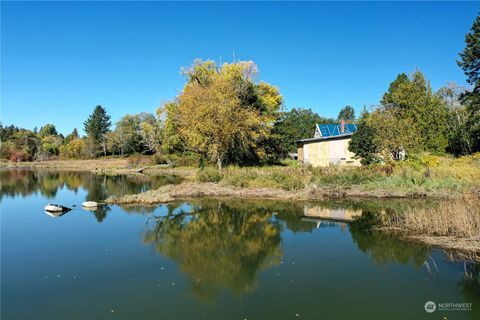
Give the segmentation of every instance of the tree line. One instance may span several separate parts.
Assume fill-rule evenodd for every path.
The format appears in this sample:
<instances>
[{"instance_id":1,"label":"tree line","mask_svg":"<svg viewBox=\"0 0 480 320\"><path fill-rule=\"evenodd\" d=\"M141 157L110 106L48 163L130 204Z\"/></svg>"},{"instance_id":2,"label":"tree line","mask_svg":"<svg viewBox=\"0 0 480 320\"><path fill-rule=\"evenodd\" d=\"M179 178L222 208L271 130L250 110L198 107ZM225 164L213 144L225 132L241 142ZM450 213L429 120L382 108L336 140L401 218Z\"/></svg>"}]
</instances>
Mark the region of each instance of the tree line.
<instances>
[{"instance_id":1,"label":"tree line","mask_svg":"<svg viewBox=\"0 0 480 320\"><path fill-rule=\"evenodd\" d=\"M277 87L263 81L257 81L258 69L255 63L251 61L228 63L219 66L213 61L195 60L192 66L182 69L186 82L184 88L174 100L163 104L154 114L150 113L127 114L112 126L111 118L104 107L97 105L84 123L85 136L81 137L76 129L66 136L59 134L54 124L47 124L32 131L12 126L0 126L0 138L2 142L1 157L13 161L22 161L45 160L54 158L69 159L93 158L110 155L121 156L136 154L157 154L159 161L173 161L183 159L189 159L197 164L206 163L214 163L221 167L226 164L251 165L275 162L296 150L296 140L313 136L315 123L332 123L334 119L321 117L309 109L293 109L289 111L283 111L283 99ZM353 118L354 108L347 106L342 117Z\"/></svg>"},{"instance_id":2,"label":"tree line","mask_svg":"<svg viewBox=\"0 0 480 320\"><path fill-rule=\"evenodd\" d=\"M355 110L350 105L343 108L336 119L323 117L309 109L296 108L286 111L279 88L263 81L258 81L258 67L253 61L240 61L218 65L213 61L195 60L192 66L180 69L186 80L183 88L175 99L164 104L153 113L127 114L112 126L111 118L102 106L96 106L84 124L85 136L81 137L76 129L66 136L59 134L53 124L47 124L33 131L13 126L4 126L0 124L1 158L16 161L44 160L53 158L72 159L92 158L109 155L118 156L145 154L156 155L159 163L171 161L189 164L215 164L220 168L225 165L255 165L275 162L296 151L296 140L313 137L316 123L337 123L340 119L357 123L358 129L353 137L349 148L366 164L386 159L400 159L403 155L421 151L462 155L480 151L480 15L466 36L466 45L459 57L458 64L463 70L472 89L467 89L451 83L434 92L425 76L420 70L416 70L410 75L403 73L397 76L381 99L381 105L370 110L364 109L359 118L355 120Z\"/></svg>"},{"instance_id":3,"label":"tree line","mask_svg":"<svg viewBox=\"0 0 480 320\"><path fill-rule=\"evenodd\" d=\"M472 89L463 88L454 83L450 83L441 88L437 92L433 92L430 83L418 69L410 77L403 73L397 76L381 99L381 105L373 110L364 110L358 120L358 130L353 136L349 149L360 158L363 164L370 164L380 161L397 160L408 154L425 151L435 153L447 152L456 155L465 155L480 151L480 16L477 17L469 33L465 37L465 47L459 55L458 65L463 70Z\"/></svg>"}]
</instances>

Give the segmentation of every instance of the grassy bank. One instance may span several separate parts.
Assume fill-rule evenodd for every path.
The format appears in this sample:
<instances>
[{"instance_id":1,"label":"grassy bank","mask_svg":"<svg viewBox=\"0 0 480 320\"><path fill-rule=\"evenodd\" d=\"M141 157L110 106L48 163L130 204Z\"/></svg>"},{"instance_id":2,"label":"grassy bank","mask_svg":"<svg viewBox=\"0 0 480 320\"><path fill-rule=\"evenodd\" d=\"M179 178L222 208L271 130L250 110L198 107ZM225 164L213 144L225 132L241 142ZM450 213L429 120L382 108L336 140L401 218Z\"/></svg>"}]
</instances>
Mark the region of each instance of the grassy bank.
<instances>
[{"instance_id":1,"label":"grassy bank","mask_svg":"<svg viewBox=\"0 0 480 320\"><path fill-rule=\"evenodd\" d=\"M66 160L2 164L17 167L42 168L50 168L72 170L87 170L103 173L137 173L141 167L143 174L151 175L164 174L175 174L192 181L200 183L211 182L217 183L221 186L249 189L259 189L263 188L283 190L293 192L300 192L320 196L330 195L339 197L344 196L410 197L456 197L466 194L480 194L480 153L475 155L458 158L426 155L395 163L390 166L354 167L338 167L314 168L301 166L295 161L287 161L277 166L251 167L241 167L229 166L221 172L213 167L198 168L190 167L178 167L163 165L156 165L153 157L110 158L90 160Z\"/></svg>"},{"instance_id":2,"label":"grassy bank","mask_svg":"<svg viewBox=\"0 0 480 320\"><path fill-rule=\"evenodd\" d=\"M413 160L399 162L391 167L380 166L368 167L340 167L312 168L295 166L253 167L249 168L231 167L226 168L222 173L213 168L205 168L198 171L196 177L198 182L219 182L224 185L245 188L275 188L292 191L307 190L328 190L338 194L356 192L375 193L394 196L430 196L447 197L459 195L466 193L476 193L480 188L480 154L459 158L426 156Z\"/></svg>"}]
</instances>

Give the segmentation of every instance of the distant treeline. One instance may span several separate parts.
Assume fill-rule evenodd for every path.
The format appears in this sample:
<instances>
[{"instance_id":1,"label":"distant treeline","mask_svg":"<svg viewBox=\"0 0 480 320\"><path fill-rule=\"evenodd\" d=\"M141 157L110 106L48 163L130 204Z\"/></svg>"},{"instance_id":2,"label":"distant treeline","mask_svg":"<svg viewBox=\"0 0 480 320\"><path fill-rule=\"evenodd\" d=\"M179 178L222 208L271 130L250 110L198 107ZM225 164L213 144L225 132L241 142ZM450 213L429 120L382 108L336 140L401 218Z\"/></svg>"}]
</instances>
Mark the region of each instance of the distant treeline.
<instances>
[{"instance_id":1,"label":"distant treeline","mask_svg":"<svg viewBox=\"0 0 480 320\"><path fill-rule=\"evenodd\" d=\"M365 107L358 120L352 107L348 105L340 111L337 119L323 118L309 109L294 108L285 112L283 99L278 87L262 81L257 81L257 65L251 61L227 63L219 66L213 61L195 60L192 66L181 70L187 81L178 96L152 113L127 114L112 126L110 117L102 106L97 106L83 124L86 135L80 138L76 128L66 136L59 134L54 124L46 124L38 130L28 130L13 126L0 126L1 151L0 157L12 161L30 161L56 158L69 159L80 159L111 155L155 154L158 163L173 161L189 165L214 163L221 167L226 164L249 165L272 163L296 151L296 140L313 136L316 123L333 123L341 119L358 123L358 131L354 134L350 148L366 165L381 159L397 160L405 154L425 151L437 153L447 152L456 155L468 154L480 151L480 15L465 38L466 45L460 56L458 64L463 70L472 89L462 88L452 82L434 92L425 76L418 69L409 76L402 72L392 83L381 99L381 105L369 110Z\"/></svg>"}]
</instances>

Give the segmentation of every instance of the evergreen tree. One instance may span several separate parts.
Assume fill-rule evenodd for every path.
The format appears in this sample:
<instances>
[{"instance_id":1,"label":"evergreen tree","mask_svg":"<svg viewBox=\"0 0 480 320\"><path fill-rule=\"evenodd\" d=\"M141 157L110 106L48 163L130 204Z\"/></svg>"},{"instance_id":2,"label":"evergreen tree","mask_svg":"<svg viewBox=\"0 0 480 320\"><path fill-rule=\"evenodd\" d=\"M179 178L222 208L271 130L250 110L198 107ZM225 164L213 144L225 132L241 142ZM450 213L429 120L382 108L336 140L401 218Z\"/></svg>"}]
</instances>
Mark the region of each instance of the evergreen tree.
<instances>
[{"instance_id":1,"label":"evergreen tree","mask_svg":"<svg viewBox=\"0 0 480 320\"><path fill-rule=\"evenodd\" d=\"M344 120L348 122L353 122L355 118L355 113L354 108L348 105L343 108L340 111L337 118L340 122L340 120Z\"/></svg>"},{"instance_id":2,"label":"evergreen tree","mask_svg":"<svg viewBox=\"0 0 480 320\"><path fill-rule=\"evenodd\" d=\"M78 132L76 128L74 128L72 132L66 136L64 141L65 143L69 143L71 141L79 138L79 136Z\"/></svg>"},{"instance_id":3,"label":"evergreen tree","mask_svg":"<svg viewBox=\"0 0 480 320\"><path fill-rule=\"evenodd\" d=\"M110 128L111 124L110 117L102 106L99 105L95 107L93 112L84 123L84 130L90 140L95 146L99 144L102 146L104 156L106 156L106 135Z\"/></svg>"},{"instance_id":4,"label":"evergreen tree","mask_svg":"<svg viewBox=\"0 0 480 320\"><path fill-rule=\"evenodd\" d=\"M472 145L472 152L480 151L480 15L478 15L472 26L471 30L472 31L465 36L465 48L460 54L460 60L456 62L463 70L467 78L467 82L473 86L473 90L470 92L466 92L462 97L462 102L465 104L467 113L467 119L466 123Z\"/></svg>"},{"instance_id":5,"label":"evergreen tree","mask_svg":"<svg viewBox=\"0 0 480 320\"><path fill-rule=\"evenodd\" d=\"M480 91L480 15L478 15L471 28L471 32L466 34L465 39L465 43L466 45L463 51L459 53L461 59L457 61L458 65L462 68L464 72L467 77L467 82L474 86L474 92L479 93Z\"/></svg>"},{"instance_id":6,"label":"evergreen tree","mask_svg":"<svg viewBox=\"0 0 480 320\"><path fill-rule=\"evenodd\" d=\"M388 92L384 94L381 101L384 109L396 109L403 110L400 115L411 118L411 123L416 127L411 130L417 130L420 136L419 149L437 152L443 152L447 146L446 127L447 113L441 98L433 93L430 83L425 78L421 72L417 70L412 75L410 79L403 74L400 74L395 81L391 83Z\"/></svg>"}]
</instances>

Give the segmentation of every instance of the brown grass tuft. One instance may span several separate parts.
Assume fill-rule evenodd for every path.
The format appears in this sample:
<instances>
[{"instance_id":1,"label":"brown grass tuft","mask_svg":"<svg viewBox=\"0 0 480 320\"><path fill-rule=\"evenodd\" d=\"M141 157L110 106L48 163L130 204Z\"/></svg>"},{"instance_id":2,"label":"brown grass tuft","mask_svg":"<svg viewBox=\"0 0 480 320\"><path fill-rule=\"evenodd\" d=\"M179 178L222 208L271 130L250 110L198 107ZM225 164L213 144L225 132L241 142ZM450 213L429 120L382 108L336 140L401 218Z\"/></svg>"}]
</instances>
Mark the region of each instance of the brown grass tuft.
<instances>
[{"instance_id":1,"label":"brown grass tuft","mask_svg":"<svg viewBox=\"0 0 480 320\"><path fill-rule=\"evenodd\" d=\"M386 227L403 230L412 235L446 236L464 238L476 238L480 237L480 200L469 197L465 197L455 200L441 202L437 205L422 208L410 209L400 213L396 213L390 216L386 216L384 222Z\"/></svg>"}]
</instances>

